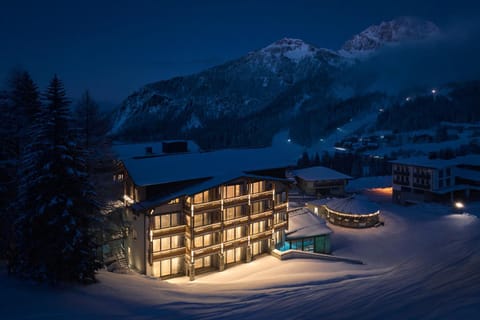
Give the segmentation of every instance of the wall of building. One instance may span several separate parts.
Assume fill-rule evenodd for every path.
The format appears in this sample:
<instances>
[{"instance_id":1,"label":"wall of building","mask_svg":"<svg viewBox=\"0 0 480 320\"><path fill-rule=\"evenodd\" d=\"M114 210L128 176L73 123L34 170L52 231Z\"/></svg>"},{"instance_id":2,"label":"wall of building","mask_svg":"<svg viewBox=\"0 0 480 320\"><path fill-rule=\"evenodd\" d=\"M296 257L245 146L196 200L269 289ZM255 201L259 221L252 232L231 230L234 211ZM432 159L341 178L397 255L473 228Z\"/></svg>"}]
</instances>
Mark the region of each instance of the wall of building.
<instances>
[{"instance_id":1,"label":"wall of building","mask_svg":"<svg viewBox=\"0 0 480 320\"><path fill-rule=\"evenodd\" d=\"M127 256L130 267L135 269L142 273L146 273L146 264L145 264L148 245L146 234L145 217L142 213L138 215L133 213L130 209L127 209L127 221L129 221L130 225L127 239L127 243L126 247L127 251Z\"/></svg>"}]
</instances>

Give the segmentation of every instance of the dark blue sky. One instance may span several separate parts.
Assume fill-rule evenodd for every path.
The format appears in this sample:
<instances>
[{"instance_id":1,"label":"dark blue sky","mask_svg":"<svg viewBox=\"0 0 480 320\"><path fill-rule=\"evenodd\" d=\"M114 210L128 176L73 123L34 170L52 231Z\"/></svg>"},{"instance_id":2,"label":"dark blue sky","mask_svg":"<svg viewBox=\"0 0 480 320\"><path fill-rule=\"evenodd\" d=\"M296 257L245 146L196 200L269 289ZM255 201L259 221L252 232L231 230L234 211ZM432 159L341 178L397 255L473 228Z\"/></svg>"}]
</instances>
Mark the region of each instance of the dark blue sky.
<instances>
[{"instance_id":1,"label":"dark blue sky","mask_svg":"<svg viewBox=\"0 0 480 320\"><path fill-rule=\"evenodd\" d=\"M0 80L5 79L9 71L16 66L27 69L42 90L55 72L64 80L69 97L76 98L87 88L98 101L119 102L133 91L145 84L170 77L192 73L241 56L248 52L265 46L283 37L300 38L319 47L337 49L353 35L371 25L403 15L418 16L432 21L444 29L459 25L467 27L480 19L480 4L473 0L437 1L404 0L400 1L301 1L260 1L202 1L162 0L156 1L90 0L76 1L58 0L18 1L1 1L0 8Z\"/></svg>"}]
</instances>

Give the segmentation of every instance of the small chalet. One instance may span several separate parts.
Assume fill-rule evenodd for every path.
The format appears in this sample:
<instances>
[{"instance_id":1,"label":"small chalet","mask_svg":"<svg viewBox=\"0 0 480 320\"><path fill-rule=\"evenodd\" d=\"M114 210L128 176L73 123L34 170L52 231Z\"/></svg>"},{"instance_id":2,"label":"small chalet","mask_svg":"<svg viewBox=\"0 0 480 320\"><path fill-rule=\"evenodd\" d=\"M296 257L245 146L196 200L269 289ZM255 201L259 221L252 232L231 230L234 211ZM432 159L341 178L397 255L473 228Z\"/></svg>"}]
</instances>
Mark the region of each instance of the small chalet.
<instances>
[{"instance_id":1,"label":"small chalet","mask_svg":"<svg viewBox=\"0 0 480 320\"><path fill-rule=\"evenodd\" d=\"M299 189L307 195L319 197L330 195L345 195L345 186L352 177L326 167L318 166L308 168L296 170L293 173Z\"/></svg>"}]
</instances>

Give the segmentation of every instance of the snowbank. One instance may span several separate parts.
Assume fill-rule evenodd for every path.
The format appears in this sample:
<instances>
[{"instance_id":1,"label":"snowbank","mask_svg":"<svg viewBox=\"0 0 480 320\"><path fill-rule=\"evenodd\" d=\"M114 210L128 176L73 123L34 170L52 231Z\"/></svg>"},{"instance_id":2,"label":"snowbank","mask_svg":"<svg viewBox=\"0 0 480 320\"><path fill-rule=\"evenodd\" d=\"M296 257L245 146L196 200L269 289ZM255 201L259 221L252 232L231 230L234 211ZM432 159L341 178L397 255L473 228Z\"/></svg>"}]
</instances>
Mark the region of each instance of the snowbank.
<instances>
[{"instance_id":1,"label":"snowbank","mask_svg":"<svg viewBox=\"0 0 480 320\"><path fill-rule=\"evenodd\" d=\"M193 282L184 277L164 281L135 274L116 274L103 271L98 273L99 284L82 287L50 288L8 278L3 267L0 273L0 305L3 319L21 318L50 319L118 318L133 319L181 318L186 319L262 319L274 317L285 319L336 318L377 319L440 319L476 319L480 311L480 220L480 204L468 204L469 214L454 214L449 207L427 204L406 207L384 202L380 204L385 226L371 229L348 229L332 225L332 248L335 255L362 260L365 265L302 259L280 261L271 256L259 257L250 263L237 265L224 271L201 275Z\"/></svg>"}]
</instances>

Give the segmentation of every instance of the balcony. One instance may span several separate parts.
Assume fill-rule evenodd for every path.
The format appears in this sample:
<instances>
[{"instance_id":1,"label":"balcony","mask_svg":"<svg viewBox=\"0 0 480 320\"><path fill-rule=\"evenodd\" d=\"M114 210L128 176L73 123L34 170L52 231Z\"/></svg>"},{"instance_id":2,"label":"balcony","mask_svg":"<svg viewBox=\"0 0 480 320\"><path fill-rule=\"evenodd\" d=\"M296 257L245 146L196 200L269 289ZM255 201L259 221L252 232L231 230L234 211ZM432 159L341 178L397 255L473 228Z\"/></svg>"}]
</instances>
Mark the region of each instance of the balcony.
<instances>
[{"instance_id":1,"label":"balcony","mask_svg":"<svg viewBox=\"0 0 480 320\"><path fill-rule=\"evenodd\" d=\"M254 200L263 199L272 198L273 196L273 190L269 190L267 191L256 193L251 194L250 197L252 201Z\"/></svg>"},{"instance_id":2,"label":"balcony","mask_svg":"<svg viewBox=\"0 0 480 320\"><path fill-rule=\"evenodd\" d=\"M250 217L252 221L256 221L257 220L262 219L273 216L273 212L272 210L268 210L266 211L254 214L251 214Z\"/></svg>"},{"instance_id":3,"label":"balcony","mask_svg":"<svg viewBox=\"0 0 480 320\"><path fill-rule=\"evenodd\" d=\"M185 247L182 247L178 248L156 252L153 253L153 260L158 260L169 257L175 256L182 255L186 253L186 249Z\"/></svg>"},{"instance_id":4,"label":"balcony","mask_svg":"<svg viewBox=\"0 0 480 320\"><path fill-rule=\"evenodd\" d=\"M152 230L153 234L153 237L156 238L167 235L181 233L185 232L186 228L186 225L180 225L178 226L168 228L158 229L156 229Z\"/></svg>"},{"instance_id":5,"label":"balcony","mask_svg":"<svg viewBox=\"0 0 480 320\"><path fill-rule=\"evenodd\" d=\"M221 200L216 200L212 201L202 203L194 204L193 203L194 210L198 210L196 211L202 210L216 208L220 208L221 206ZM191 207L191 203L187 203L187 206Z\"/></svg>"},{"instance_id":6,"label":"balcony","mask_svg":"<svg viewBox=\"0 0 480 320\"><path fill-rule=\"evenodd\" d=\"M218 223L209 224L201 226L195 227L194 228L194 232L197 233L201 233L215 231L221 229L222 223L220 222L216 222Z\"/></svg>"},{"instance_id":7,"label":"balcony","mask_svg":"<svg viewBox=\"0 0 480 320\"><path fill-rule=\"evenodd\" d=\"M267 230L265 231L251 235L250 236L250 240L251 242L254 241L261 239L271 238L272 234L272 230Z\"/></svg>"},{"instance_id":8,"label":"balcony","mask_svg":"<svg viewBox=\"0 0 480 320\"><path fill-rule=\"evenodd\" d=\"M247 223L249 217L247 216L242 216L240 217L224 221L224 226L227 227L236 224Z\"/></svg>"},{"instance_id":9,"label":"balcony","mask_svg":"<svg viewBox=\"0 0 480 320\"><path fill-rule=\"evenodd\" d=\"M287 221L284 221L274 224L274 228L276 229L280 229L288 227L287 226Z\"/></svg>"},{"instance_id":10,"label":"balcony","mask_svg":"<svg viewBox=\"0 0 480 320\"><path fill-rule=\"evenodd\" d=\"M275 205L275 210L279 210L286 209L288 205L288 204L289 203L285 202L277 205Z\"/></svg>"}]
</instances>

